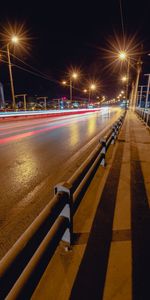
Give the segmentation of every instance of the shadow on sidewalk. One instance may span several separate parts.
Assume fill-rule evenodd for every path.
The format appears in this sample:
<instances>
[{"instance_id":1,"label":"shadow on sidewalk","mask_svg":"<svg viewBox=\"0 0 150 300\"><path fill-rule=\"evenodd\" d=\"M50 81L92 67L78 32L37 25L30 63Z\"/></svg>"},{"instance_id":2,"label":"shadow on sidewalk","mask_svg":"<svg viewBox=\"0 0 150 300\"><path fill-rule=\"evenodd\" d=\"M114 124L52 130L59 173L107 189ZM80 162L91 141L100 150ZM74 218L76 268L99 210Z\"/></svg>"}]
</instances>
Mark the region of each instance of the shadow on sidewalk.
<instances>
[{"instance_id":1,"label":"shadow on sidewalk","mask_svg":"<svg viewBox=\"0 0 150 300\"><path fill-rule=\"evenodd\" d=\"M150 267L150 211L145 186L143 175L139 158L138 150L136 144L132 143L130 148L131 154L131 201L132 235L132 270L133 290L132 288L133 294L133 300L146 300L150 299L150 281L149 277Z\"/></svg>"},{"instance_id":2,"label":"shadow on sidewalk","mask_svg":"<svg viewBox=\"0 0 150 300\"><path fill-rule=\"evenodd\" d=\"M112 166L111 168L103 191L101 197L92 226L84 255L76 277L70 296L70 300L74 300L89 299L98 300L102 299L108 262L110 246L112 237L112 226L113 222L116 199L120 174L123 152L123 143L119 143L116 151ZM91 194L91 205L93 200Z\"/></svg>"}]
</instances>

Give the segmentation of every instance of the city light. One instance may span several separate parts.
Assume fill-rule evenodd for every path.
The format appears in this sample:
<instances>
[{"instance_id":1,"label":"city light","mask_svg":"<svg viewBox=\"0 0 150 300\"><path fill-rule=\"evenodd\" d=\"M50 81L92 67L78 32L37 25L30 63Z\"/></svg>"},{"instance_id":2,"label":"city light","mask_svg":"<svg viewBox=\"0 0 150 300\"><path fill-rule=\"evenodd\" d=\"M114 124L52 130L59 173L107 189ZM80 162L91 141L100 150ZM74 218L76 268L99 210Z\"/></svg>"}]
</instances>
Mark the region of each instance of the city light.
<instances>
[{"instance_id":1,"label":"city light","mask_svg":"<svg viewBox=\"0 0 150 300\"><path fill-rule=\"evenodd\" d=\"M96 85L95 84L91 84L90 87L91 90L95 90L96 89Z\"/></svg>"},{"instance_id":2,"label":"city light","mask_svg":"<svg viewBox=\"0 0 150 300\"><path fill-rule=\"evenodd\" d=\"M126 60L127 56L127 53L123 51L119 52L119 59L123 61Z\"/></svg>"},{"instance_id":3,"label":"city light","mask_svg":"<svg viewBox=\"0 0 150 300\"><path fill-rule=\"evenodd\" d=\"M127 80L127 76L123 76L121 79L122 82L126 82Z\"/></svg>"},{"instance_id":4,"label":"city light","mask_svg":"<svg viewBox=\"0 0 150 300\"><path fill-rule=\"evenodd\" d=\"M62 84L65 85L68 83L66 81L62 81Z\"/></svg>"},{"instance_id":5,"label":"city light","mask_svg":"<svg viewBox=\"0 0 150 300\"><path fill-rule=\"evenodd\" d=\"M20 24L11 24L9 23L4 26L1 33L1 39L4 45L5 45L9 44L11 47L12 43L15 47L16 44L18 44L17 51L26 52L28 55L29 51L29 43L28 43L31 39L30 35L29 37L29 33L28 29L25 28L25 24L24 23Z\"/></svg>"},{"instance_id":6,"label":"city light","mask_svg":"<svg viewBox=\"0 0 150 300\"><path fill-rule=\"evenodd\" d=\"M83 92L86 93L87 93L87 89L84 89Z\"/></svg>"},{"instance_id":7,"label":"city light","mask_svg":"<svg viewBox=\"0 0 150 300\"><path fill-rule=\"evenodd\" d=\"M137 39L136 35L128 36L124 36L122 39L120 36L116 35L112 37L109 37L108 42L108 47L104 49L103 49L105 57L106 59L107 57L108 61L106 68L107 68L114 71L118 69L119 70L124 64L129 63L127 64L131 66L130 67L134 66L134 61L136 61L139 53L139 43L137 40ZM127 77L129 77L128 74Z\"/></svg>"},{"instance_id":8,"label":"city light","mask_svg":"<svg viewBox=\"0 0 150 300\"><path fill-rule=\"evenodd\" d=\"M78 75L75 71L74 74L73 72L71 77L74 79L75 79L79 76Z\"/></svg>"},{"instance_id":9,"label":"city light","mask_svg":"<svg viewBox=\"0 0 150 300\"><path fill-rule=\"evenodd\" d=\"M20 41L19 40L18 36L14 35L13 35L11 39L11 41L15 44L16 44Z\"/></svg>"},{"instance_id":10,"label":"city light","mask_svg":"<svg viewBox=\"0 0 150 300\"><path fill-rule=\"evenodd\" d=\"M74 82L77 78L78 80L79 74L80 74L78 70L76 69L71 68L68 73L68 77L70 89L70 99L71 101L73 96L72 93L73 95Z\"/></svg>"}]
</instances>

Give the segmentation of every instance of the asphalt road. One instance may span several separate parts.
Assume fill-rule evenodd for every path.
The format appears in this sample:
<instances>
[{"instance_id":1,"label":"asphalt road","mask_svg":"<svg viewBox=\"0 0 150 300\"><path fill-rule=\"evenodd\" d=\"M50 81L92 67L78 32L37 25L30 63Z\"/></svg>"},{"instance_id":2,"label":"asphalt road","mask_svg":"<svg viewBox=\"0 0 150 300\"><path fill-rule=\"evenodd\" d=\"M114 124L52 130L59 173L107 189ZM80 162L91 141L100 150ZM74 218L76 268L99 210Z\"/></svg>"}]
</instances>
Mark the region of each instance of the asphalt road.
<instances>
[{"instance_id":1,"label":"asphalt road","mask_svg":"<svg viewBox=\"0 0 150 300\"><path fill-rule=\"evenodd\" d=\"M47 203L51 198L53 194L53 188L55 184L68 178L81 163L86 155L88 154L97 142L96 136L101 132L103 135L104 130L118 118L120 114L120 108L115 108L111 109L103 109L99 112L92 113L81 115L52 118L26 120L24 121L0 122L0 170L1 174L0 179L0 258L1 258Z\"/></svg>"}]
</instances>

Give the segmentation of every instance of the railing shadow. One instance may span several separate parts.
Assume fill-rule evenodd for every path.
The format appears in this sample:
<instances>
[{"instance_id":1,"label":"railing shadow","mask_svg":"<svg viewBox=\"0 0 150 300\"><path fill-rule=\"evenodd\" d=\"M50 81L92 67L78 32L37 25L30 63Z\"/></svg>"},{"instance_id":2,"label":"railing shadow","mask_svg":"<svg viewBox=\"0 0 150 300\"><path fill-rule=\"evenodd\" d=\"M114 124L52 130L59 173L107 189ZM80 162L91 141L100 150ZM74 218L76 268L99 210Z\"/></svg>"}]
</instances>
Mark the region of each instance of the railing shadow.
<instances>
[{"instance_id":1,"label":"railing shadow","mask_svg":"<svg viewBox=\"0 0 150 300\"><path fill-rule=\"evenodd\" d=\"M90 299L98 300L102 299L108 262L110 246L112 237L112 229L114 214L117 193L120 174L122 158L123 154L123 143L119 143L116 151L112 166L109 173L105 186L103 190L92 226L91 230L84 255L81 263L70 295L70 300L85 299ZM92 202L92 194L91 196L91 204Z\"/></svg>"},{"instance_id":2,"label":"railing shadow","mask_svg":"<svg viewBox=\"0 0 150 300\"><path fill-rule=\"evenodd\" d=\"M130 147L131 155L131 216L132 222L131 220L132 238L132 282L133 286L132 290L133 296L133 300L145 300L150 299L150 282L149 278L150 266L150 213L144 180L137 147L135 144L131 143L131 149Z\"/></svg>"}]
</instances>

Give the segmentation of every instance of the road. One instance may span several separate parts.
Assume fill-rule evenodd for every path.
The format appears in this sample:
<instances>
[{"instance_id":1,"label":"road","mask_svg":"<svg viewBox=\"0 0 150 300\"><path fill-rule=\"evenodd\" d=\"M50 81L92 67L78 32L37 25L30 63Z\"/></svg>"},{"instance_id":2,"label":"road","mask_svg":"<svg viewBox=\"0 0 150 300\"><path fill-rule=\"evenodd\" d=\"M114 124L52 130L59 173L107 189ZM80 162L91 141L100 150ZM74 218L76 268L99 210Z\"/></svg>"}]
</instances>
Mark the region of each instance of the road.
<instances>
[{"instance_id":1,"label":"road","mask_svg":"<svg viewBox=\"0 0 150 300\"><path fill-rule=\"evenodd\" d=\"M97 142L97 135L101 132L103 135L104 130L114 122L120 115L120 108L107 109L106 108L98 112L81 115L69 116L53 118L38 119L15 121L0 123L0 168L1 172L0 189L0 259L29 225L51 198L53 194L53 188L55 184L68 178L80 164L85 156L88 154Z\"/></svg>"}]
</instances>

